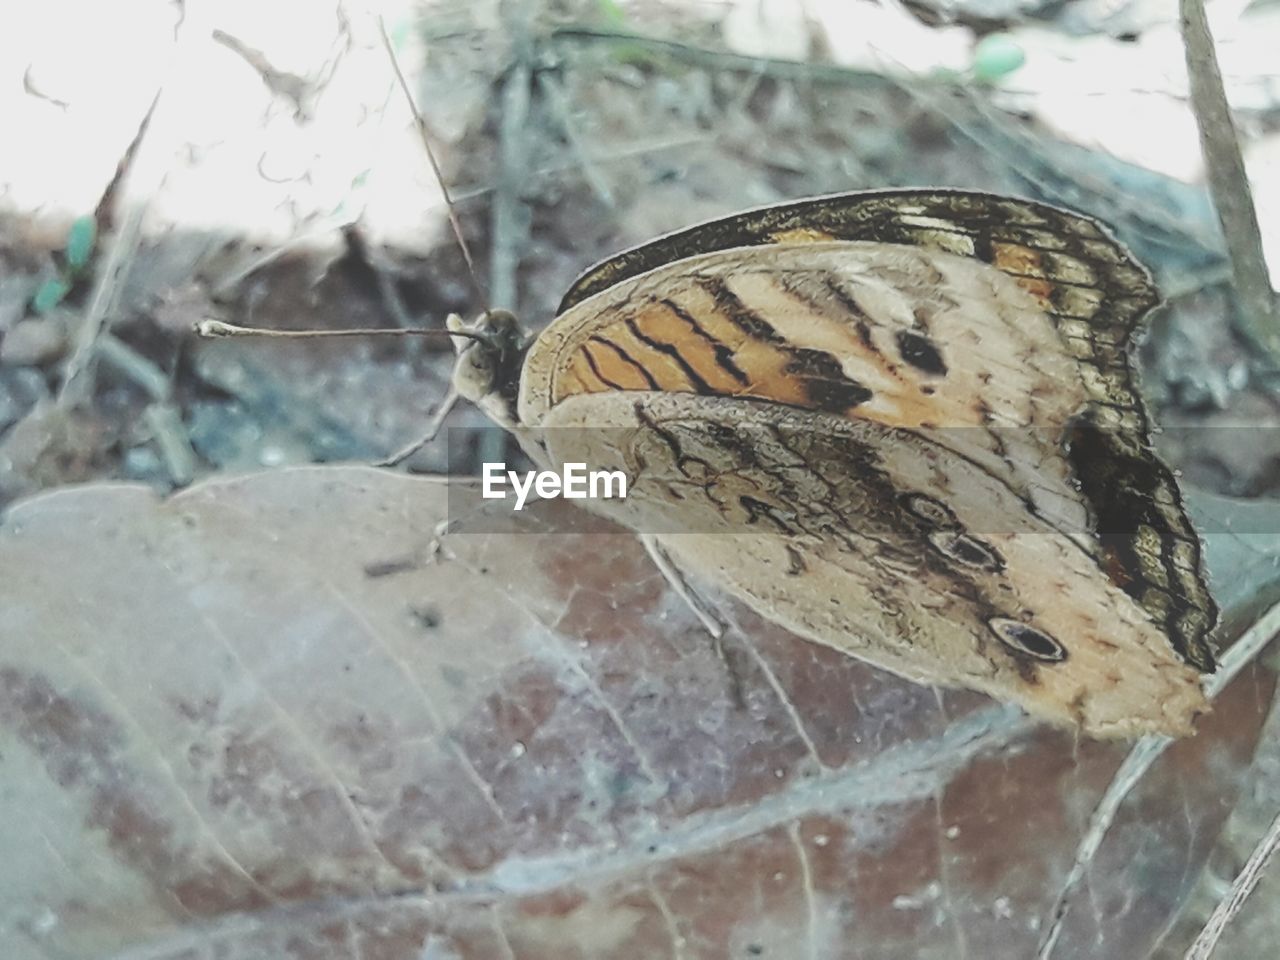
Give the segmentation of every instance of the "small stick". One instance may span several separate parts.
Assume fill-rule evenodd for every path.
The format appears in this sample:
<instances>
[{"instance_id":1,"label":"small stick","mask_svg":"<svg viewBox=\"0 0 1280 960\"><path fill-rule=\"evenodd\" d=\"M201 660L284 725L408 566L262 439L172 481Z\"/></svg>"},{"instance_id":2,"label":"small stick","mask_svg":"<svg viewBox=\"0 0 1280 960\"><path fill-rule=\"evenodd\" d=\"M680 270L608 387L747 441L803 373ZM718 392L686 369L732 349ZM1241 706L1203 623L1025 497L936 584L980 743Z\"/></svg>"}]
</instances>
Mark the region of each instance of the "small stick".
<instances>
[{"instance_id":1,"label":"small stick","mask_svg":"<svg viewBox=\"0 0 1280 960\"><path fill-rule=\"evenodd\" d=\"M1186 954L1184 960L1209 960L1226 926L1239 911L1255 888L1280 843L1280 815L1276 816L1263 838L1257 845L1234 882L1228 894L1218 905L1198 937Z\"/></svg>"},{"instance_id":2,"label":"small stick","mask_svg":"<svg viewBox=\"0 0 1280 960\"><path fill-rule=\"evenodd\" d=\"M399 85L411 111L419 136L427 154L436 180L445 200L451 227L462 253L471 283L480 303L487 305L488 301L485 291L479 280L472 255L440 167L431 144L428 130L399 64L383 20L380 16L378 22L381 38Z\"/></svg>"},{"instance_id":3,"label":"small stick","mask_svg":"<svg viewBox=\"0 0 1280 960\"><path fill-rule=\"evenodd\" d=\"M1070 900L1106 836L1124 800L1174 740L1168 736L1148 735L1138 740L1119 768L1091 815L1089 825L1077 849L1075 857L1049 915L1049 922L1036 956L1037 960L1049 960L1064 927ZM1205 681L1205 693L1211 699L1217 697L1244 668L1254 661L1280 630L1280 602L1267 610L1221 657L1217 671Z\"/></svg>"},{"instance_id":4,"label":"small stick","mask_svg":"<svg viewBox=\"0 0 1280 960\"><path fill-rule=\"evenodd\" d=\"M159 366L110 333L103 331L96 345L99 359L114 367L142 389L155 402L170 402L173 393L171 376Z\"/></svg>"},{"instance_id":5,"label":"small stick","mask_svg":"<svg viewBox=\"0 0 1280 960\"><path fill-rule=\"evenodd\" d=\"M1207 21L1203 0L1181 0L1180 7L1191 104L1199 132L1210 192L1223 232L1233 273L1244 333L1266 354L1273 370L1280 361L1280 318L1263 251L1260 229L1234 122L1227 101L1213 41Z\"/></svg>"},{"instance_id":6,"label":"small stick","mask_svg":"<svg viewBox=\"0 0 1280 960\"><path fill-rule=\"evenodd\" d=\"M106 242L104 255L97 267L92 291L77 332L74 350L66 365L64 377L55 402L64 409L78 405L93 393L93 363L101 335L109 329L121 289L140 245L142 223L148 204L145 198L137 202L125 205L121 223L113 238ZM167 173L161 150L151 147L141 162L139 156L163 94L163 85L156 92L120 162L118 171L106 193L118 190L130 199L151 197L158 193Z\"/></svg>"},{"instance_id":7,"label":"small stick","mask_svg":"<svg viewBox=\"0 0 1280 960\"><path fill-rule=\"evenodd\" d=\"M520 198L525 181L528 163L525 140L530 104L530 82L532 70L527 63L516 61L504 80L499 98L500 119L498 140L499 170L491 210L490 288L494 306L515 311L517 304L517 269L527 228Z\"/></svg>"},{"instance_id":8,"label":"small stick","mask_svg":"<svg viewBox=\"0 0 1280 960\"><path fill-rule=\"evenodd\" d=\"M189 485L195 477L197 468L197 457L194 451L177 407L170 402L160 401L148 405L143 414L144 421L150 427L156 447L174 485L180 487Z\"/></svg>"},{"instance_id":9,"label":"small stick","mask_svg":"<svg viewBox=\"0 0 1280 960\"><path fill-rule=\"evenodd\" d=\"M502 22L511 47L511 59L496 99L498 115L498 176L490 212L490 248L489 285L493 306L514 311L518 303L517 274L523 248L527 240L529 217L523 201L529 168L528 130L536 59L531 19L534 12L530 0L514 0L502 7Z\"/></svg>"},{"instance_id":10,"label":"small stick","mask_svg":"<svg viewBox=\"0 0 1280 960\"><path fill-rule=\"evenodd\" d=\"M193 324L193 330L199 337L212 339L236 337L249 337L305 339L323 337L386 336L455 337L484 342L488 339L482 334L468 331L442 330L430 330L414 328L364 328L333 330L282 330L242 326L211 319L202 319Z\"/></svg>"},{"instance_id":11,"label":"small stick","mask_svg":"<svg viewBox=\"0 0 1280 960\"><path fill-rule=\"evenodd\" d=\"M617 208L609 185L599 167L596 155L583 140L574 123L568 99L562 84L546 71L537 73L536 80L540 91L554 114L569 145L576 154L585 180L602 204L611 212Z\"/></svg>"}]
</instances>

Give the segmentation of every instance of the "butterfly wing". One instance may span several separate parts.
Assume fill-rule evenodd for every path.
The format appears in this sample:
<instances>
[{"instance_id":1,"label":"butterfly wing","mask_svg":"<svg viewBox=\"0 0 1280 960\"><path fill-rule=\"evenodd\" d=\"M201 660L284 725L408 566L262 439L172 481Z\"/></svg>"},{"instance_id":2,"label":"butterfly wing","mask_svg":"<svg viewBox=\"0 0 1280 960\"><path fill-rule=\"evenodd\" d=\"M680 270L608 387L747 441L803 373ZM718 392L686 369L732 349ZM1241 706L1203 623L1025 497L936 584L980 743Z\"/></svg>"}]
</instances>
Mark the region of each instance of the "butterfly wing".
<instances>
[{"instance_id":1,"label":"butterfly wing","mask_svg":"<svg viewBox=\"0 0 1280 960\"><path fill-rule=\"evenodd\" d=\"M543 434L551 460L622 471L632 479L626 499L595 502L633 529L655 534L679 564L710 577L763 615L812 640L841 650L916 681L975 689L1098 736L1189 733L1194 716L1206 707L1196 671L1181 661L1147 611L1098 571L1095 558L1075 539L1027 510L1004 483L924 432L734 398L647 392L617 392L568 398L550 411Z\"/></svg>"},{"instance_id":2,"label":"butterfly wing","mask_svg":"<svg viewBox=\"0 0 1280 960\"><path fill-rule=\"evenodd\" d=\"M615 255L583 272L565 295L556 313L562 314L581 301L630 278L689 257L726 249L836 240L889 243L950 253L990 264L1013 277L1047 302L1045 307L1068 317L1081 313L1081 301L1106 300L1104 316L1089 318L1126 338L1159 299L1147 270L1096 221L1071 211L1024 199L969 191L908 189L858 192L817 197L750 210L680 230Z\"/></svg>"},{"instance_id":3,"label":"butterfly wing","mask_svg":"<svg viewBox=\"0 0 1280 960\"><path fill-rule=\"evenodd\" d=\"M1028 508L1068 532L1081 530L1100 571L1146 610L1184 659L1205 671L1213 667L1207 638L1217 614L1201 569L1200 548L1170 472L1155 456L1128 357L1130 335L1157 298L1144 269L1094 221L1038 204L979 194L931 191L851 195L770 208L684 231L615 258L585 274L564 302L569 306L541 336L525 362L520 394L521 420L534 426L557 404L574 395L652 390L755 399L903 428L942 429L938 440L979 463L1009 486Z\"/></svg>"},{"instance_id":4,"label":"butterfly wing","mask_svg":"<svg viewBox=\"0 0 1280 960\"><path fill-rule=\"evenodd\" d=\"M520 417L531 425L568 397L620 391L653 391L748 398L897 427L940 429L942 440L978 461L1043 511L1067 510L1066 523L1082 524L1079 499L1070 486L1061 439L1088 398L1074 358L1064 351L1052 322L1027 294L1001 273L958 257L893 244L828 242L717 252L680 261L613 287L564 314L540 337L524 365Z\"/></svg>"}]
</instances>

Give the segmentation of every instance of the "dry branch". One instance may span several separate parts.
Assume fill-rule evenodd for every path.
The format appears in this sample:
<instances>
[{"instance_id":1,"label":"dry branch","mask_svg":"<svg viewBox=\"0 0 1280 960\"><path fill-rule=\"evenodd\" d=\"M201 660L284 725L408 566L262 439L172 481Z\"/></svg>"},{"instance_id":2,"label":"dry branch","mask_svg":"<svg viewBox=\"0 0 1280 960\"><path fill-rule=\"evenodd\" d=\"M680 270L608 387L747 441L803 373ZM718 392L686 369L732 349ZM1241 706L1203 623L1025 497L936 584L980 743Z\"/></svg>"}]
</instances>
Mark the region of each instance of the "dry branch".
<instances>
[{"instance_id":1,"label":"dry branch","mask_svg":"<svg viewBox=\"0 0 1280 960\"><path fill-rule=\"evenodd\" d=\"M1265 835L1255 848L1228 893L1215 909L1209 920L1185 956L1185 960L1209 960L1226 926L1239 912L1255 888L1280 842L1280 815L1276 816Z\"/></svg>"},{"instance_id":2,"label":"dry branch","mask_svg":"<svg viewBox=\"0 0 1280 960\"><path fill-rule=\"evenodd\" d=\"M1263 252L1260 230L1235 127L1227 99L1202 0L1181 0L1180 6L1191 103L1197 123L1210 191L1223 230L1237 292L1243 332L1265 353L1270 368L1280 367L1280 319Z\"/></svg>"}]
</instances>

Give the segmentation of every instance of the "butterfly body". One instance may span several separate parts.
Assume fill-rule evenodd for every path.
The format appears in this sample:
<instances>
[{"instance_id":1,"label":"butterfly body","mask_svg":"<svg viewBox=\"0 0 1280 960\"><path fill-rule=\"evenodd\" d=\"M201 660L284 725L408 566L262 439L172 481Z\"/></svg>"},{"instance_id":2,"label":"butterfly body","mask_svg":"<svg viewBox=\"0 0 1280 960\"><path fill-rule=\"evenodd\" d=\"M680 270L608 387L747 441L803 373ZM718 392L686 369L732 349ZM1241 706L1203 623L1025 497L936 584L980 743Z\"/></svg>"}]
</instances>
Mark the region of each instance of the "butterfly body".
<instances>
[{"instance_id":1,"label":"butterfly body","mask_svg":"<svg viewBox=\"0 0 1280 960\"><path fill-rule=\"evenodd\" d=\"M1129 335L1156 298L1145 271L1093 221L1040 205L981 194L905 191L840 196L753 212L682 232L621 255L583 275L555 320L526 348L517 383L491 352L475 346L465 352L456 381L460 392L488 406L544 467L579 461L632 477L628 498L594 505L636 531L656 535L677 563L718 583L766 616L807 637L921 682L971 687L1095 734L1186 733L1204 705L1197 672L1211 665L1205 638L1215 614L1199 565L1199 549L1168 470L1153 456L1128 361Z\"/></svg>"}]
</instances>

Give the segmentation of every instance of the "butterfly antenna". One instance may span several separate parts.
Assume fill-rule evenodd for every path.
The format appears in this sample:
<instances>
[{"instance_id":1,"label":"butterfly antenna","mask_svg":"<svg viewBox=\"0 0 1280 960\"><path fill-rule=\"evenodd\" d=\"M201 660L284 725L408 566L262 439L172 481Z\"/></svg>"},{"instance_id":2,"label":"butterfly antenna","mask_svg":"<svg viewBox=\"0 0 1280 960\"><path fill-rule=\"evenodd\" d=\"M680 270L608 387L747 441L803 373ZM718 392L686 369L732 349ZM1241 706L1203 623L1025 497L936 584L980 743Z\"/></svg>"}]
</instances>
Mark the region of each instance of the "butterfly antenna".
<instances>
[{"instance_id":1,"label":"butterfly antenna","mask_svg":"<svg viewBox=\"0 0 1280 960\"><path fill-rule=\"evenodd\" d=\"M254 337L284 339L309 339L323 337L392 336L434 338L455 337L483 342L489 342L485 335L463 330L432 330L417 328L372 328L305 330L282 330L242 326L211 319L201 319L193 325L194 332L202 338L211 339L238 337Z\"/></svg>"},{"instance_id":2,"label":"butterfly antenna","mask_svg":"<svg viewBox=\"0 0 1280 960\"><path fill-rule=\"evenodd\" d=\"M486 312L489 306L487 294L479 279L472 254L463 232L453 201L432 146L428 129L407 82L386 29L384 19L379 15L378 24L381 38L401 90L411 111L419 136L430 162L434 175L445 201L453 234L461 250L473 289Z\"/></svg>"}]
</instances>

